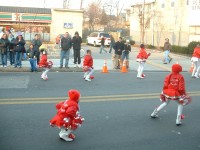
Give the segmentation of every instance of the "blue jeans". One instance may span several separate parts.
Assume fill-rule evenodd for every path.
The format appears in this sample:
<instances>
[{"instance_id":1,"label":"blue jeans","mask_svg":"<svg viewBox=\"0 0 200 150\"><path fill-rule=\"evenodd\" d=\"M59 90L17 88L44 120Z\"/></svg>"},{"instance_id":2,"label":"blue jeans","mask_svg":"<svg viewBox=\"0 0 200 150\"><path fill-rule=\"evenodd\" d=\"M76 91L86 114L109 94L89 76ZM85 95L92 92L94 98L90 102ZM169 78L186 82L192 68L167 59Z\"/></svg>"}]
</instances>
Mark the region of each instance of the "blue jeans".
<instances>
[{"instance_id":1,"label":"blue jeans","mask_svg":"<svg viewBox=\"0 0 200 150\"><path fill-rule=\"evenodd\" d=\"M22 62L21 64L22 58L22 52L15 52L15 67L20 66L18 67L22 67Z\"/></svg>"},{"instance_id":2,"label":"blue jeans","mask_svg":"<svg viewBox=\"0 0 200 150\"><path fill-rule=\"evenodd\" d=\"M123 62L126 57L126 60L129 60L129 53L122 52L122 60Z\"/></svg>"},{"instance_id":3,"label":"blue jeans","mask_svg":"<svg viewBox=\"0 0 200 150\"><path fill-rule=\"evenodd\" d=\"M165 50L164 55L164 61L165 63L169 63L170 60L169 55L170 51L169 50Z\"/></svg>"},{"instance_id":4,"label":"blue jeans","mask_svg":"<svg viewBox=\"0 0 200 150\"><path fill-rule=\"evenodd\" d=\"M2 64L3 66L7 66L7 53L5 54L1 54Z\"/></svg>"},{"instance_id":5,"label":"blue jeans","mask_svg":"<svg viewBox=\"0 0 200 150\"><path fill-rule=\"evenodd\" d=\"M102 51L105 51L107 54L107 52L104 48L106 47L102 45L101 44L100 53L101 55Z\"/></svg>"},{"instance_id":6,"label":"blue jeans","mask_svg":"<svg viewBox=\"0 0 200 150\"><path fill-rule=\"evenodd\" d=\"M12 51L11 50L9 54L10 56L10 65L13 65L15 62L14 52Z\"/></svg>"},{"instance_id":7,"label":"blue jeans","mask_svg":"<svg viewBox=\"0 0 200 150\"><path fill-rule=\"evenodd\" d=\"M37 64L37 59L35 58L30 58L29 60L31 67L31 71L34 72L32 71L37 71L36 62Z\"/></svg>"},{"instance_id":8,"label":"blue jeans","mask_svg":"<svg viewBox=\"0 0 200 150\"><path fill-rule=\"evenodd\" d=\"M113 49L114 43L113 45L111 42L110 47L109 53L113 52L112 51L112 47Z\"/></svg>"},{"instance_id":9,"label":"blue jeans","mask_svg":"<svg viewBox=\"0 0 200 150\"><path fill-rule=\"evenodd\" d=\"M68 67L69 58L70 50L64 51L66 50L61 50L60 59L60 67L64 66L63 65L63 59L65 59L65 67Z\"/></svg>"}]
</instances>

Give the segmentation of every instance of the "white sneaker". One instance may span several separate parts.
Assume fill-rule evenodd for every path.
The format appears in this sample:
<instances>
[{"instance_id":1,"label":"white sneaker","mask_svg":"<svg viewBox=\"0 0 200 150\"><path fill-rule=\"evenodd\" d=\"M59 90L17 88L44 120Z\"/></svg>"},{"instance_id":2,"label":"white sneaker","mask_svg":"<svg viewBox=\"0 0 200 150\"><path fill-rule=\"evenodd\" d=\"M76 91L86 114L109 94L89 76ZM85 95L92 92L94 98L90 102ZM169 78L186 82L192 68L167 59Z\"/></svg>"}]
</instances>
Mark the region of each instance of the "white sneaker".
<instances>
[{"instance_id":1,"label":"white sneaker","mask_svg":"<svg viewBox=\"0 0 200 150\"><path fill-rule=\"evenodd\" d=\"M87 77L86 76L85 81L91 81L91 79Z\"/></svg>"},{"instance_id":2,"label":"white sneaker","mask_svg":"<svg viewBox=\"0 0 200 150\"><path fill-rule=\"evenodd\" d=\"M142 79L145 77L139 76L137 76L137 78Z\"/></svg>"},{"instance_id":3,"label":"white sneaker","mask_svg":"<svg viewBox=\"0 0 200 150\"><path fill-rule=\"evenodd\" d=\"M59 134L60 138L66 141L73 141L75 137L73 138L71 135L71 131L69 130L61 130Z\"/></svg>"},{"instance_id":4,"label":"white sneaker","mask_svg":"<svg viewBox=\"0 0 200 150\"><path fill-rule=\"evenodd\" d=\"M6 68L8 66L6 65L2 67Z\"/></svg>"},{"instance_id":5,"label":"white sneaker","mask_svg":"<svg viewBox=\"0 0 200 150\"><path fill-rule=\"evenodd\" d=\"M157 113L158 113L157 109L155 109L151 115L151 118L157 118L158 117Z\"/></svg>"},{"instance_id":6,"label":"white sneaker","mask_svg":"<svg viewBox=\"0 0 200 150\"><path fill-rule=\"evenodd\" d=\"M198 78L200 77L195 75L195 76L193 77Z\"/></svg>"},{"instance_id":7,"label":"white sneaker","mask_svg":"<svg viewBox=\"0 0 200 150\"><path fill-rule=\"evenodd\" d=\"M179 126L183 123L181 121L181 116L178 116L176 120L176 125Z\"/></svg>"}]
</instances>

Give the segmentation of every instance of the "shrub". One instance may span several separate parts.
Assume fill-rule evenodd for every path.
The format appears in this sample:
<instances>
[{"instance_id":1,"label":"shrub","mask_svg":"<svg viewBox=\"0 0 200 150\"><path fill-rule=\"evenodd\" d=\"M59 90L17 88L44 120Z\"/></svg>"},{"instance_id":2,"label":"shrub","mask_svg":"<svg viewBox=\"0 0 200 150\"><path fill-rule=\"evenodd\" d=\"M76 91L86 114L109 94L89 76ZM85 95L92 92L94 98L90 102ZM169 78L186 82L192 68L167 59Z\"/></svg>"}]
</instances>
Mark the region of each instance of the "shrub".
<instances>
[{"instance_id":1,"label":"shrub","mask_svg":"<svg viewBox=\"0 0 200 150\"><path fill-rule=\"evenodd\" d=\"M198 43L199 45L200 43L200 42L193 41L189 43L188 46L188 54L192 55L191 54L193 53L194 49Z\"/></svg>"},{"instance_id":2,"label":"shrub","mask_svg":"<svg viewBox=\"0 0 200 150\"><path fill-rule=\"evenodd\" d=\"M182 46L172 45L172 52L182 54L188 55L189 54L188 51L188 47Z\"/></svg>"},{"instance_id":3,"label":"shrub","mask_svg":"<svg viewBox=\"0 0 200 150\"><path fill-rule=\"evenodd\" d=\"M154 46L150 44L151 45L147 45L147 48L150 49L155 49L155 46Z\"/></svg>"}]
</instances>

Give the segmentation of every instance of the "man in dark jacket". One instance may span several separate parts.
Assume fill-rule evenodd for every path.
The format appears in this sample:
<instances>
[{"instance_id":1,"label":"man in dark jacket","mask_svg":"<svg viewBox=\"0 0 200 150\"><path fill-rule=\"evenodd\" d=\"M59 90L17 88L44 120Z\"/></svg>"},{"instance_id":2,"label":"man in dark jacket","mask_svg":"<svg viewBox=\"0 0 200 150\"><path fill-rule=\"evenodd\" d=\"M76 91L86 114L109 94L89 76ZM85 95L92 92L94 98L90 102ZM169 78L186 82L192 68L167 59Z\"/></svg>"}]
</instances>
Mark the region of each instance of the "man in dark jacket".
<instances>
[{"instance_id":1,"label":"man in dark jacket","mask_svg":"<svg viewBox=\"0 0 200 150\"><path fill-rule=\"evenodd\" d=\"M120 69L120 64L122 61L122 57L121 59L122 52L124 49L124 43L122 43L122 39L120 36L119 39L115 44L114 47L115 53L114 60L115 58L114 63L114 68L116 69Z\"/></svg>"},{"instance_id":2,"label":"man in dark jacket","mask_svg":"<svg viewBox=\"0 0 200 150\"><path fill-rule=\"evenodd\" d=\"M72 40L74 53L74 64L76 64L76 67L81 67L80 64L81 63L80 52L82 40L82 38L80 37L78 32L75 32L75 35ZM77 62L78 60L78 64L77 66Z\"/></svg>"},{"instance_id":3,"label":"man in dark jacket","mask_svg":"<svg viewBox=\"0 0 200 150\"><path fill-rule=\"evenodd\" d=\"M65 59L65 68L70 68L68 67L69 57L70 51L72 44L72 42L68 32L66 32L64 36L61 40L61 51L60 58L61 56L60 61L60 68L64 67L63 66L63 59Z\"/></svg>"},{"instance_id":4,"label":"man in dark jacket","mask_svg":"<svg viewBox=\"0 0 200 150\"><path fill-rule=\"evenodd\" d=\"M3 67L7 67L7 50L9 45L9 41L6 34L4 33L1 39L0 40L0 55L2 62Z\"/></svg>"},{"instance_id":5,"label":"man in dark jacket","mask_svg":"<svg viewBox=\"0 0 200 150\"><path fill-rule=\"evenodd\" d=\"M20 33L15 40L14 42L15 48L14 46L15 56L15 66L13 67L17 68L18 65L20 69L22 66L22 62L21 64L23 51L24 49L25 41Z\"/></svg>"},{"instance_id":6,"label":"man in dark jacket","mask_svg":"<svg viewBox=\"0 0 200 150\"><path fill-rule=\"evenodd\" d=\"M37 55L37 64L39 64L40 58L40 53L39 49L42 44L42 42L40 38L40 35L36 34L35 35L35 36L33 40L32 41L33 48Z\"/></svg>"}]
</instances>

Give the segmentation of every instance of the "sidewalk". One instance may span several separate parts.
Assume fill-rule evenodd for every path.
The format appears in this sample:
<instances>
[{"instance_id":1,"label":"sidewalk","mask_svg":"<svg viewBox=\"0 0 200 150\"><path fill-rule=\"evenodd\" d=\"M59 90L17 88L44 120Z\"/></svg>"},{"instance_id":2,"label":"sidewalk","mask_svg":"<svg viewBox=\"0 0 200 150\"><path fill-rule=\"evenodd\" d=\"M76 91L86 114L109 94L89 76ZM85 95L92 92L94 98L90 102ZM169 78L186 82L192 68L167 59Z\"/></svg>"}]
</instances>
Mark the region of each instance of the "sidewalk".
<instances>
[{"instance_id":1,"label":"sidewalk","mask_svg":"<svg viewBox=\"0 0 200 150\"><path fill-rule=\"evenodd\" d=\"M171 71L171 65L175 63L179 63L183 67L183 71L189 71L189 70L191 66L191 62L189 57L187 57L171 53L170 54L171 57L173 58L170 64L163 64L162 60L164 56L164 53L156 50L147 50L147 52L151 52L151 55L147 61L145 65L145 71ZM60 69L59 66L60 60L58 59L48 59L48 60L53 62L53 68L50 70L53 72L81 72L82 70L82 68L78 68L74 67L73 62L70 58L69 63L69 69L64 68ZM0 72L30 72L30 65L28 60L24 61L22 61L22 68L14 68L13 66L9 66L6 68L0 67ZM133 51L129 54L132 55L132 56L129 61L130 67L129 71L136 71L138 66L138 64L135 60L136 51ZM104 59L94 59L94 67L96 71L101 71L104 64ZM113 63L111 59L106 59L108 71L111 71L116 72L121 70L117 70L113 69ZM39 68L38 71L42 71L42 68Z\"/></svg>"}]
</instances>

